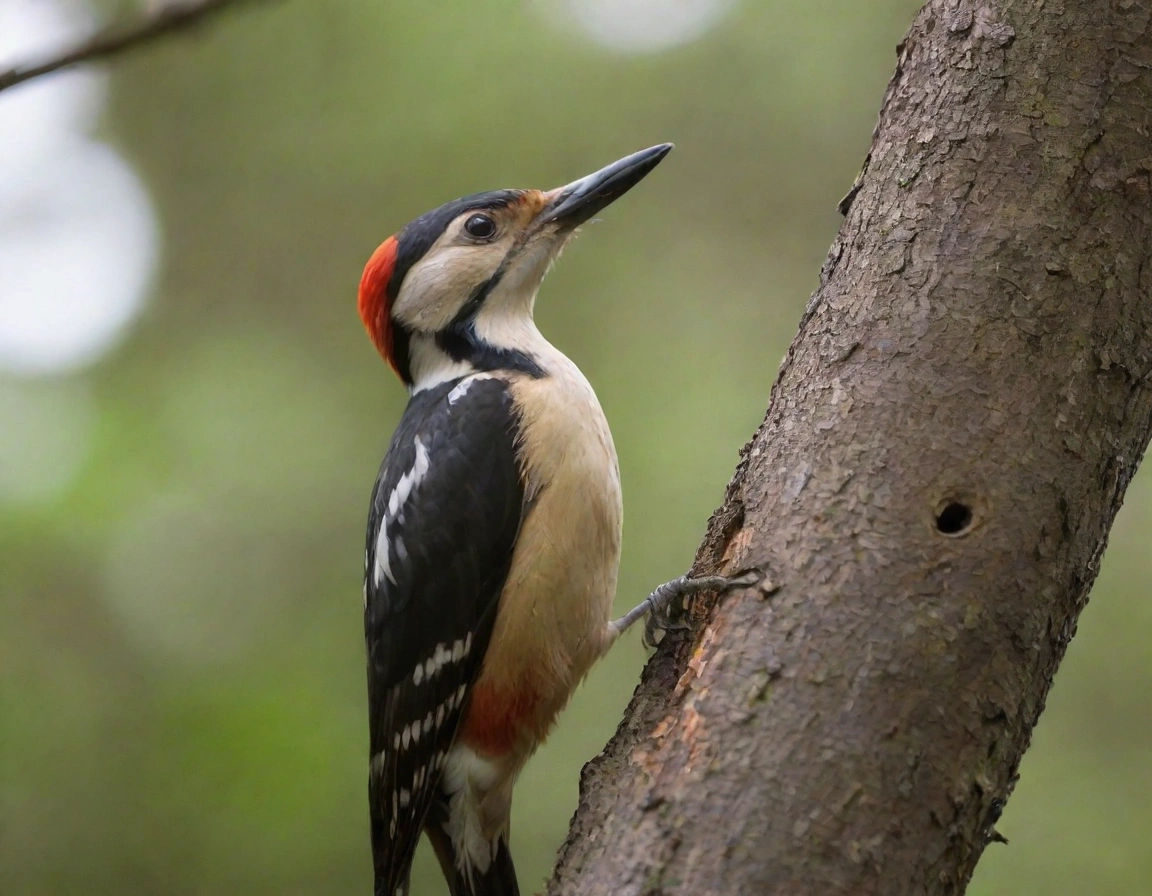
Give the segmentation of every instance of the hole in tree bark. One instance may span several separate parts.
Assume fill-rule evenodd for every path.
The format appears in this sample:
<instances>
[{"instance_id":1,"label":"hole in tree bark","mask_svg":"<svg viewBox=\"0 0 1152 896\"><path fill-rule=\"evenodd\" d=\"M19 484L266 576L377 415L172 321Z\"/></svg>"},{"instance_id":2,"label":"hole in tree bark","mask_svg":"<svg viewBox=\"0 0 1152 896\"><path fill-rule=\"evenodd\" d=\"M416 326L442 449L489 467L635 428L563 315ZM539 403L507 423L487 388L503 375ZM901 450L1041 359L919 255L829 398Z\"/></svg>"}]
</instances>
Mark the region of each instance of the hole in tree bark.
<instances>
[{"instance_id":1,"label":"hole in tree bark","mask_svg":"<svg viewBox=\"0 0 1152 896\"><path fill-rule=\"evenodd\" d=\"M970 529L973 519L972 509L966 504L956 501L949 501L937 514L935 520L937 531L944 535L955 536L963 535Z\"/></svg>"}]
</instances>

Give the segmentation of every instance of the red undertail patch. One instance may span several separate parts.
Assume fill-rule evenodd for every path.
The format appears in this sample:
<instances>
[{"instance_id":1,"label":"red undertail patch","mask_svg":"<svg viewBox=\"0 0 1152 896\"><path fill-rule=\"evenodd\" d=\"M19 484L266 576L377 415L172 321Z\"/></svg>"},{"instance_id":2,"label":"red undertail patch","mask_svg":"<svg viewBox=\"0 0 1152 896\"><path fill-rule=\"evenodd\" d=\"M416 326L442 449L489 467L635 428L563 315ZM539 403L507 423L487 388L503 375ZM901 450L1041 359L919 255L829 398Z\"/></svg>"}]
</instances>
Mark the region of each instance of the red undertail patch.
<instances>
[{"instance_id":1,"label":"red undertail patch","mask_svg":"<svg viewBox=\"0 0 1152 896\"><path fill-rule=\"evenodd\" d=\"M541 738L548 732L537 730L538 697L528 689L511 692L501 691L482 681L473 688L469 698L469 706L459 733L460 741L482 755L493 757L506 755L520 744L525 737Z\"/></svg>"}]
</instances>

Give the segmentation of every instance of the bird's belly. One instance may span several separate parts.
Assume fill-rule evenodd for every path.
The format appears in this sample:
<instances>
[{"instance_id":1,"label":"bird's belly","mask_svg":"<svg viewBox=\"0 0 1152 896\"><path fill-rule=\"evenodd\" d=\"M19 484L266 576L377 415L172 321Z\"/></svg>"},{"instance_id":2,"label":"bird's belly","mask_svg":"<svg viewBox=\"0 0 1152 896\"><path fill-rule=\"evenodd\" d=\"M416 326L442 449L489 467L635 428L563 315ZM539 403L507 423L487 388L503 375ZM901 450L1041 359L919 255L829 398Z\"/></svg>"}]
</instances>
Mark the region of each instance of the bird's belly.
<instances>
[{"instance_id":1,"label":"bird's belly","mask_svg":"<svg viewBox=\"0 0 1152 896\"><path fill-rule=\"evenodd\" d=\"M473 689L461 734L463 741L488 756L530 749L544 737L577 684L608 645L608 627L619 566L622 513L620 485L614 445L598 404L575 416L571 425L546 429L553 445L537 445L525 456L543 459L540 467L526 471L530 485L536 489L533 505L524 520L481 674ZM525 440L541 435L529 425L524 432Z\"/></svg>"}]
</instances>

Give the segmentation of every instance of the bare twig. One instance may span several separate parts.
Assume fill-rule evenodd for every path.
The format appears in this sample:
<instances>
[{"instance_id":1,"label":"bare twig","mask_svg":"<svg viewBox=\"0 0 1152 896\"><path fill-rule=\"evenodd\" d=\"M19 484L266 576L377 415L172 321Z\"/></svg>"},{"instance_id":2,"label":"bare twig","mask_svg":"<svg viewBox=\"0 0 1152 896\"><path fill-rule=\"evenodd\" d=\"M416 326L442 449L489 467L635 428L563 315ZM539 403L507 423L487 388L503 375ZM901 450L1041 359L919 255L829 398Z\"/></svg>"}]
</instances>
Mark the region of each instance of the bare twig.
<instances>
[{"instance_id":1,"label":"bare twig","mask_svg":"<svg viewBox=\"0 0 1152 896\"><path fill-rule=\"evenodd\" d=\"M0 73L0 91L35 78L78 63L110 57L140 45L201 23L213 15L229 7L238 5L247 0L173 0L131 22L116 24L86 39L76 46L44 60L20 65Z\"/></svg>"}]
</instances>

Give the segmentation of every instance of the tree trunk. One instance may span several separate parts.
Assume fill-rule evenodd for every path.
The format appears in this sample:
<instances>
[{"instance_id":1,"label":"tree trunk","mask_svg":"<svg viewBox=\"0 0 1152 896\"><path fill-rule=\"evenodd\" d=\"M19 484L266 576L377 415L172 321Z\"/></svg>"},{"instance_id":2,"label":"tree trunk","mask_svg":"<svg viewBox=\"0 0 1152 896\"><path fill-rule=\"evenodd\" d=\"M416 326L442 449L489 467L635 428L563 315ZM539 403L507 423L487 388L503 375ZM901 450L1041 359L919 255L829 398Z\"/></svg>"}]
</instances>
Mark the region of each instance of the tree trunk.
<instances>
[{"instance_id":1,"label":"tree trunk","mask_svg":"<svg viewBox=\"0 0 1152 896\"><path fill-rule=\"evenodd\" d=\"M847 215L775 385L765 420L749 444L697 557L697 572L761 566L780 588L772 597L752 590L692 607L692 632L668 638L650 664L616 737L585 770L580 801L549 894L949 894L962 892L994 828L1097 569L1111 523L1152 431L1152 0L932 0L904 39L864 170L842 207Z\"/></svg>"}]
</instances>

